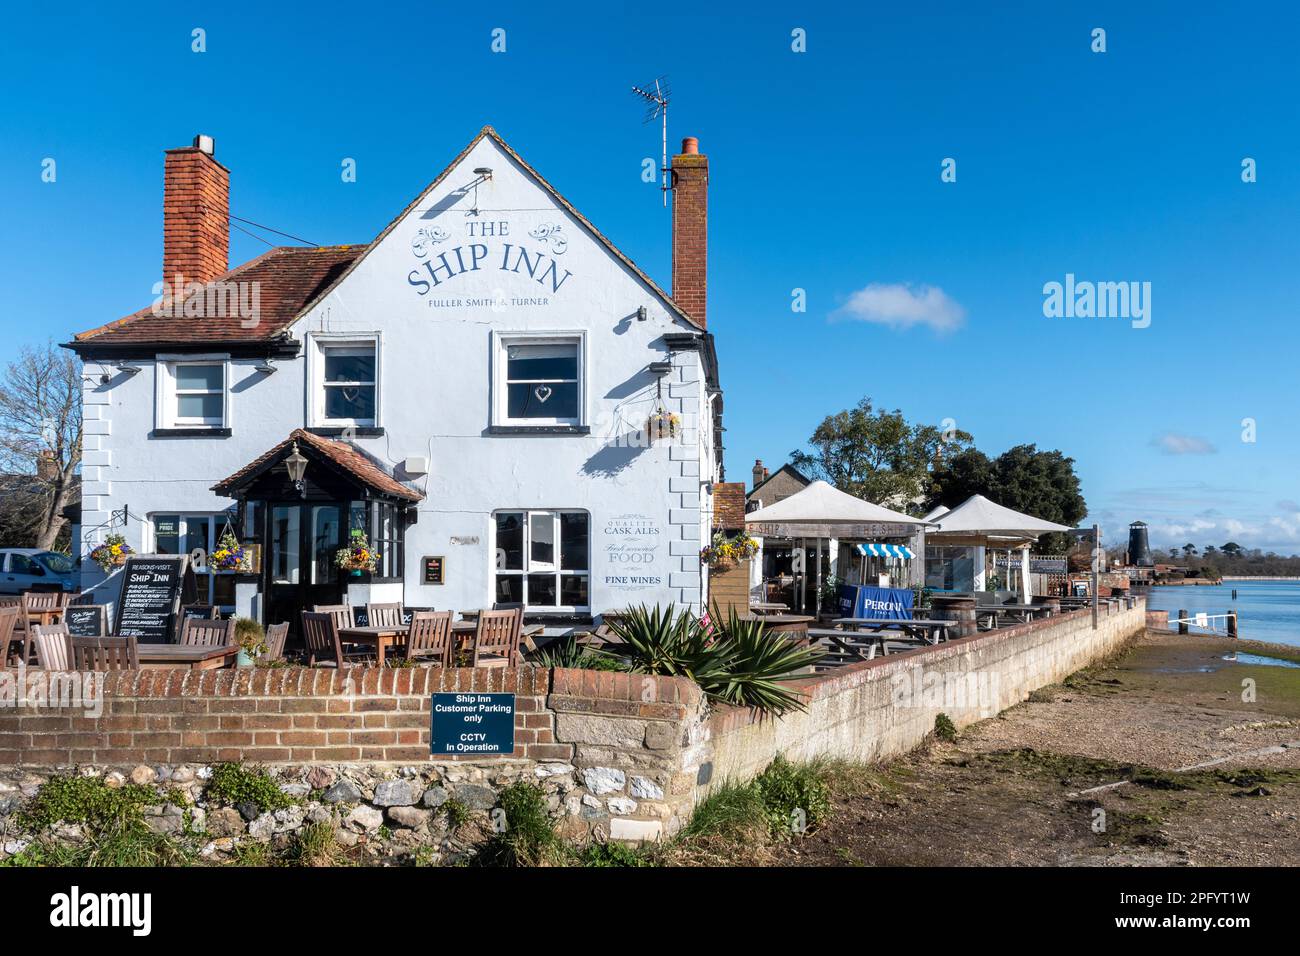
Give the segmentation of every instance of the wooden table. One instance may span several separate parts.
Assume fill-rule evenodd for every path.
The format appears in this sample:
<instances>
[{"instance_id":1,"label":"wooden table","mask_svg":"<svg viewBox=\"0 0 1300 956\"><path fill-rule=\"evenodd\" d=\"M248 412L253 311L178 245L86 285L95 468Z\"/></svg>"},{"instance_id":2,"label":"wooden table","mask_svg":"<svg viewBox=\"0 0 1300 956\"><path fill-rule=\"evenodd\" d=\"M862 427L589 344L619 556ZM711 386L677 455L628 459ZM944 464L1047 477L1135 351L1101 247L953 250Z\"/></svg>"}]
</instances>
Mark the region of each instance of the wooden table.
<instances>
[{"instance_id":1,"label":"wooden table","mask_svg":"<svg viewBox=\"0 0 1300 956\"><path fill-rule=\"evenodd\" d=\"M787 604L775 602L752 602L749 607L750 612L755 614L766 615L782 613L787 613L790 609Z\"/></svg>"},{"instance_id":2,"label":"wooden table","mask_svg":"<svg viewBox=\"0 0 1300 956\"><path fill-rule=\"evenodd\" d=\"M814 643L827 640L842 650L862 660L873 660L878 652L884 657L888 654L887 642L891 637L890 633L882 630L866 631L849 631L820 628L809 628L808 633L810 641ZM856 645L859 641L869 645L865 654Z\"/></svg>"},{"instance_id":3,"label":"wooden table","mask_svg":"<svg viewBox=\"0 0 1300 956\"><path fill-rule=\"evenodd\" d=\"M28 626L37 625L44 627L59 623L66 609L62 607L50 608L31 609L26 614Z\"/></svg>"},{"instance_id":4,"label":"wooden table","mask_svg":"<svg viewBox=\"0 0 1300 956\"><path fill-rule=\"evenodd\" d=\"M1004 613L1016 617L1022 622L1027 622L1038 615L1050 615L1052 609L1046 605L1009 604L1005 605L976 605L977 615L986 616L991 615L995 617L999 614Z\"/></svg>"},{"instance_id":5,"label":"wooden table","mask_svg":"<svg viewBox=\"0 0 1300 956\"><path fill-rule=\"evenodd\" d=\"M816 618L810 615L784 613L750 614L737 615L740 620L753 621L761 621L769 631L806 631L809 624L814 623Z\"/></svg>"},{"instance_id":6,"label":"wooden table","mask_svg":"<svg viewBox=\"0 0 1300 956\"><path fill-rule=\"evenodd\" d=\"M835 618L834 624L853 628L866 627L878 629L896 628L930 644L935 644L947 639L948 630L957 626L959 622L943 619L858 618Z\"/></svg>"},{"instance_id":7,"label":"wooden table","mask_svg":"<svg viewBox=\"0 0 1300 956\"><path fill-rule=\"evenodd\" d=\"M384 667L388 648L397 644L404 643L409 628L401 625L391 626L358 626L338 628L339 642L369 645L375 648L377 666Z\"/></svg>"},{"instance_id":8,"label":"wooden table","mask_svg":"<svg viewBox=\"0 0 1300 956\"><path fill-rule=\"evenodd\" d=\"M196 670L218 669L233 665L240 650L238 645L205 646L170 644L138 643L137 651L141 669L174 668Z\"/></svg>"}]
</instances>

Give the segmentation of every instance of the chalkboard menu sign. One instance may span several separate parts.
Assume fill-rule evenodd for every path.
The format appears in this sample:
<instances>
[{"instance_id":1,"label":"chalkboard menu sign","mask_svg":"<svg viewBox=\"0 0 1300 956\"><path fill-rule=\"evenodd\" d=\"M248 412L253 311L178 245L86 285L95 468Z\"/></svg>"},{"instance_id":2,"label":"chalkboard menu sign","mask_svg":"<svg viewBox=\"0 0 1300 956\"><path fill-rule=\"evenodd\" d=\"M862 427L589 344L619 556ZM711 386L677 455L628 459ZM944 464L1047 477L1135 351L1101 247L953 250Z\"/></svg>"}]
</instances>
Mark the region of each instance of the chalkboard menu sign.
<instances>
[{"instance_id":1,"label":"chalkboard menu sign","mask_svg":"<svg viewBox=\"0 0 1300 956\"><path fill-rule=\"evenodd\" d=\"M360 627L368 627L370 623L368 615L368 608L364 605L357 605L352 607L352 612L353 626Z\"/></svg>"},{"instance_id":2,"label":"chalkboard menu sign","mask_svg":"<svg viewBox=\"0 0 1300 956\"><path fill-rule=\"evenodd\" d=\"M141 643L172 643L175 639L180 602L193 603L197 590L188 555L137 555L128 558L121 573L122 589L116 614L115 635L134 637Z\"/></svg>"},{"instance_id":3,"label":"chalkboard menu sign","mask_svg":"<svg viewBox=\"0 0 1300 956\"><path fill-rule=\"evenodd\" d=\"M63 621L66 625L70 635L80 637L94 637L105 636L107 632L106 609L103 605L75 605L67 607L63 615Z\"/></svg>"},{"instance_id":4,"label":"chalkboard menu sign","mask_svg":"<svg viewBox=\"0 0 1300 956\"><path fill-rule=\"evenodd\" d=\"M421 612L434 611L435 609L431 607L403 607L402 616L402 622L404 626L409 626L413 618L414 612Z\"/></svg>"}]
</instances>

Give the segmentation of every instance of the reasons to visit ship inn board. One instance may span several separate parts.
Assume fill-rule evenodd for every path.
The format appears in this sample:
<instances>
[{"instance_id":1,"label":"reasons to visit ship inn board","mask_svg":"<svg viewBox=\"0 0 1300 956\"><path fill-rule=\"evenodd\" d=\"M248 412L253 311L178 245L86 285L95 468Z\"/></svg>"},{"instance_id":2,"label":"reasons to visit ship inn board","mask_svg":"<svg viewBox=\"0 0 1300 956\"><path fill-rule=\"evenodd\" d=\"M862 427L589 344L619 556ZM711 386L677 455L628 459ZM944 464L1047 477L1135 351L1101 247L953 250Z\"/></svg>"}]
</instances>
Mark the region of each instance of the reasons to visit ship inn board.
<instances>
[{"instance_id":1,"label":"reasons to visit ship inn board","mask_svg":"<svg viewBox=\"0 0 1300 956\"><path fill-rule=\"evenodd\" d=\"M231 270L227 261L230 177L208 136L165 154L163 271L157 302L77 336L68 344L86 363L81 554L120 534L134 552L192 555L199 601L261 622L291 621L316 605L399 602L406 607L487 607L506 603L569 625L636 603L705 606L708 579L699 557L711 524L711 487L720 478L722 393L705 308L708 161L691 138L673 159L673 295L662 290L495 132L487 126L370 243L331 247L280 246ZM120 588L87 560L84 585L111 606ZM340 566L335 554L352 545L358 556L353 567ZM239 543L238 562L224 552L222 541Z\"/></svg>"}]
</instances>

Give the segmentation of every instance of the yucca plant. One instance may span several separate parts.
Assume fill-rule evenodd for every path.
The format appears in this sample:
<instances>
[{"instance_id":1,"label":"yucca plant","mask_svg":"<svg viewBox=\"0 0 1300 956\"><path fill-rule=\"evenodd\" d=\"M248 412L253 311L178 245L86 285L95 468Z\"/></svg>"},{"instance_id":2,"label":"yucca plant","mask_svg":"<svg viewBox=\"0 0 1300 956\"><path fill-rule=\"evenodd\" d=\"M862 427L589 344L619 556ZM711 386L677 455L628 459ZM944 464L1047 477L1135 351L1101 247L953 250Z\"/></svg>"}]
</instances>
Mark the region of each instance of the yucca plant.
<instances>
[{"instance_id":1,"label":"yucca plant","mask_svg":"<svg viewBox=\"0 0 1300 956\"><path fill-rule=\"evenodd\" d=\"M620 617L609 622L609 630L625 644L621 650L628 658L634 672L691 678L702 687L721 676L725 668L725 660L713 646L713 637L702 628L698 619L687 610L678 611L671 603L665 609L657 605L652 609L643 605L630 608Z\"/></svg>"},{"instance_id":2,"label":"yucca plant","mask_svg":"<svg viewBox=\"0 0 1300 956\"><path fill-rule=\"evenodd\" d=\"M822 657L821 652L797 646L781 633L769 631L761 619L741 618L732 607L724 617L715 604L712 615L715 643L727 656L726 679L712 688L705 688L712 698L739 706L749 707L780 716L788 711L805 709L801 697L779 684L808 675L806 670Z\"/></svg>"},{"instance_id":3,"label":"yucca plant","mask_svg":"<svg viewBox=\"0 0 1300 956\"><path fill-rule=\"evenodd\" d=\"M709 699L778 715L805 707L798 695L780 686L780 682L798 678L821 655L792 645L781 635L769 632L761 621L741 619L732 609L724 618L715 606L712 623L706 624L689 612L670 605L666 608L631 607L619 620L609 622L610 630L625 643L623 649L635 672L688 677L697 683Z\"/></svg>"}]
</instances>

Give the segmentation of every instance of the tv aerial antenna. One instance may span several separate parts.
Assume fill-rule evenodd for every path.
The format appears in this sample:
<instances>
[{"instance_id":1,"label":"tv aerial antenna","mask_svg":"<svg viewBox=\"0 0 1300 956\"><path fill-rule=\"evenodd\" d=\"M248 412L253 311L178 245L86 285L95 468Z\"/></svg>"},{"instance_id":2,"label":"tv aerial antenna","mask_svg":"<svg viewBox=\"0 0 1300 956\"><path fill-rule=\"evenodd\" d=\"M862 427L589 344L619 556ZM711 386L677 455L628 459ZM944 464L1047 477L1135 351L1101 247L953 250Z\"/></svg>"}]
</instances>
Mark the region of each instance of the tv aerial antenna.
<instances>
[{"instance_id":1,"label":"tv aerial antenna","mask_svg":"<svg viewBox=\"0 0 1300 956\"><path fill-rule=\"evenodd\" d=\"M669 168L667 162L667 120L670 91L666 76L660 76L651 83L643 87L635 85L631 87L632 92L647 102L648 106L643 121L643 125L661 118L662 130L662 161L661 161L663 205L667 207L667 195L669 188Z\"/></svg>"}]
</instances>

